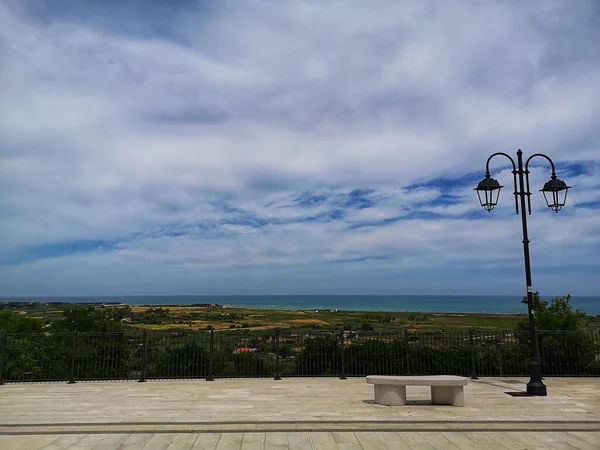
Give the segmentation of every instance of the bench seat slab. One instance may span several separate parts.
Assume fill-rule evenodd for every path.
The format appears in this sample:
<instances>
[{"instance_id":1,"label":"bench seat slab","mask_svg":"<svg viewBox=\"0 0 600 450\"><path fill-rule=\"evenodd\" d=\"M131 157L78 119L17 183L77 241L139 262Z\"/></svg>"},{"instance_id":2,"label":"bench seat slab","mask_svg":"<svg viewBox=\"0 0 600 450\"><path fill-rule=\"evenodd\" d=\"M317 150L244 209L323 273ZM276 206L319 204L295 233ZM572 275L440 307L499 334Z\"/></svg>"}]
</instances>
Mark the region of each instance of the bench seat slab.
<instances>
[{"instance_id":1,"label":"bench seat slab","mask_svg":"<svg viewBox=\"0 0 600 450\"><path fill-rule=\"evenodd\" d=\"M398 385L429 386L463 386L468 384L468 378L464 377L443 375L429 376L390 376L370 375L366 377L366 382L370 384L385 384L389 385L393 384Z\"/></svg>"}]
</instances>

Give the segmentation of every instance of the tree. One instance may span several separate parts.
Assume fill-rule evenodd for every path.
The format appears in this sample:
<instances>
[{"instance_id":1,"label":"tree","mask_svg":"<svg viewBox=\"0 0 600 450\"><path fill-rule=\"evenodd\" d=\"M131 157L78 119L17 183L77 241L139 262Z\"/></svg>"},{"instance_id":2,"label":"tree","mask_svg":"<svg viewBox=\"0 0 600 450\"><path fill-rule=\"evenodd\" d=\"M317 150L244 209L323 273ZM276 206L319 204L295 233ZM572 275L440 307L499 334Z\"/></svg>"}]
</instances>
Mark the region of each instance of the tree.
<instances>
[{"instance_id":1,"label":"tree","mask_svg":"<svg viewBox=\"0 0 600 450\"><path fill-rule=\"evenodd\" d=\"M115 321L119 321L124 318L131 318L135 316L130 306L126 305L127 306L114 308L112 310L112 317Z\"/></svg>"},{"instance_id":2,"label":"tree","mask_svg":"<svg viewBox=\"0 0 600 450\"><path fill-rule=\"evenodd\" d=\"M68 332L72 331L85 332L119 332L123 331L123 327L120 322L115 322L110 311L96 310L92 308L86 309L72 309L63 311L63 318L52 323L51 328L52 332Z\"/></svg>"},{"instance_id":3,"label":"tree","mask_svg":"<svg viewBox=\"0 0 600 450\"><path fill-rule=\"evenodd\" d=\"M301 376L332 376L341 373L340 367L341 355L341 346L337 335L331 334L326 334L313 338L307 339L304 343L304 348L296 354L297 374Z\"/></svg>"},{"instance_id":4,"label":"tree","mask_svg":"<svg viewBox=\"0 0 600 450\"><path fill-rule=\"evenodd\" d=\"M32 381L38 379L53 380L67 378L68 357L72 354L69 350L68 340L63 336L47 336L43 334L43 320L12 312L1 312L0 317L0 330L8 333L4 358L4 376L8 379L26 381Z\"/></svg>"},{"instance_id":5,"label":"tree","mask_svg":"<svg viewBox=\"0 0 600 450\"><path fill-rule=\"evenodd\" d=\"M38 333L42 331L43 323L40 319L28 317L26 315L18 314L11 312L0 312L0 330L6 331L8 333Z\"/></svg>"},{"instance_id":6,"label":"tree","mask_svg":"<svg viewBox=\"0 0 600 450\"><path fill-rule=\"evenodd\" d=\"M571 295L553 298L549 306L548 302L540 299L539 292L535 292L533 295L532 307L536 323L536 329L546 331L573 331L580 330L583 326L583 322L586 314L578 310L573 311L571 303ZM528 319L524 319L517 324L518 330L528 330L529 326ZM527 298L524 296L523 303L527 304Z\"/></svg>"},{"instance_id":7,"label":"tree","mask_svg":"<svg viewBox=\"0 0 600 450\"><path fill-rule=\"evenodd\" d=\"M532 307L536 322L536 328L541 331L538 336L540 353L543 360L543 369L547 372L564 375L570 375L594 373L597 363L595 359L594 341L592 335L584 330L584 321L586 314L578 310L574 310L570 302L572 296L555 297L550 304L546 301L541 300L537 291L533 296ZM518 329L525 330L529 329L528 320L524 319L518 323ZM528 336L524 333L520 338L521 342L526 345ZM525 297L522 302L528 302Z\"/></svg>"}]
</instances>

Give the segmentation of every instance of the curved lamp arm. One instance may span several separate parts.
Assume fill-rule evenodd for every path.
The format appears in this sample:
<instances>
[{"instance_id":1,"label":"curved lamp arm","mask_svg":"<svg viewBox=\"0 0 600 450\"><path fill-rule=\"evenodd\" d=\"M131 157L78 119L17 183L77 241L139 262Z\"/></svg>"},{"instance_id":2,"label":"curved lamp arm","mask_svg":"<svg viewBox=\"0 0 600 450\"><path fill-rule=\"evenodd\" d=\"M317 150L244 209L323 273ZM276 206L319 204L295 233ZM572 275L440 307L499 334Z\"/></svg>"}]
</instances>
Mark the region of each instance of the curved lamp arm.
<instances>
[{"instance_id":1,"label":"curved lamp arm","mask_svg":"<svg viewBox=\"0 0 600 450\"><path fill-rule=\"evenodd\" d=\"M530 156L527 160L525 166L525 174L527 190L528 200L528 211L531 216L530 186L529 181L529 176L530 170L529 172L528 166L531 160L535 157L541 157L546 159L550 163L552 170L552 179L556 179L555 165L551 159L546 155L541 153L537 153Z\"/></svg>"},{"instance_id":2,"label":"curved lamp arm","mask_svg":"<svg viewBox=\"0 0 600 450\"><path fill-rule=\"evenodd\" d=\"M551 165L552 171L552 176L556 178L555 167L555 166L552 160L547 155L539 153L537 153L532 155L527 159L525 167L526 173L528 173L528 166L530 161L535 157L542 157L546 159Z\"/></svg>"},{"instance_id":3,"label":"curved lamp arm","mask_svg":"<svg viewBox=\"0 0 600 450\"><path fill-rule=\"evenodd\" d=\"M491 155L488 159L486 163L486 177L488 178L491 176L489 166L491 161L494 157L499 155L504 156L510 160L512 164L513 168L513 180L515 203L516 213L518 216L518 209L517 186L517 179L516 177L517 173L517 169L516 164L512 157L506 153L502 152L498 152Z\"/></svg>"}]
</instances>

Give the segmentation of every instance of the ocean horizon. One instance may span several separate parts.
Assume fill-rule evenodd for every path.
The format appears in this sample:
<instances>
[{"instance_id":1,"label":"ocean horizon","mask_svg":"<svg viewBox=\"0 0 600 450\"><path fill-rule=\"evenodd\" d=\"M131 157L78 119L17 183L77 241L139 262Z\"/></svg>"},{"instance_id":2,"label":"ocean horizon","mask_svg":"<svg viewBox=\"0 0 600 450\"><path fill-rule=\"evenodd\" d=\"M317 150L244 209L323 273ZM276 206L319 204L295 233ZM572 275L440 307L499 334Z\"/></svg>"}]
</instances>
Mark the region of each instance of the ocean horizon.
<instances>
[{"instance_id":1,"label":"ocean horizon","mask_svg":"<svg viewBox=\"0 0 600 450\"><path fill-rule=\"evenodd\" d=\"M15 301L35 302L102 303L120 303L133 306L148 305L163 305L218 304L228 307L239 307L274 310L328 310L402 312L441 313L527 314L527 306L521 303L523 296L511 295L337 295L157 295L155 296L72 296L50 297L0 297L0 302ZM591 315L600 315L600 297L592 296L573 296L571 302L574 308ZM551 300L554 296L542 296L543 300Z\"/></svg>"}]
</instances>

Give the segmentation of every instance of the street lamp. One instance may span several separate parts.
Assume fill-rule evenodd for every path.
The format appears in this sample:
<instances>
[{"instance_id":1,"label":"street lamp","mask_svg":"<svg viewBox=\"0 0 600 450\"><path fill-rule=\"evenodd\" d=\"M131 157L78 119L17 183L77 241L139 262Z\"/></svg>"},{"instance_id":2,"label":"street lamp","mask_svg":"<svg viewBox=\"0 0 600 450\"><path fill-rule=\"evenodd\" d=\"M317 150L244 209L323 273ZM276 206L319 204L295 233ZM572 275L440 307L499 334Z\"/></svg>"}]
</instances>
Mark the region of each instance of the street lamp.
<instances>
[{"instance_id":1,"label":"street lamp","mask_svg":"<svg viewBox=\"0 0 600 450\"><path fill-rule=\"evenodd\" d=\"M519 215L519 197L522 223L525 269L527 289L527 300L531 348L530 367L530 379L527 385L527 393L536 396L547 396L547 389L542 380L541 361L533 312L533 294L531 274L529 244L525 203L527 199L527 211L531 215L531 194L529 186L529 162L535 157L542 157L549 161L552 169L551 179L545 183L541 190L549 208L556 212L560 211L564 207L569 187L564 181L557 179L553 162L548 156L538 153L533 155L528 158L523 169L523 152L519 149L517 153L517 165L509 154L501 152L491 154L486 163L486 176L475 189L478 195L481 206L489 212L493 210L497 204L502 186L490 176L489 164L493 157L500 155L507 157L512 162L516 214Z\"/></svg>"}]
</instances>

